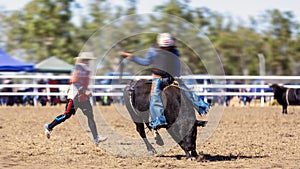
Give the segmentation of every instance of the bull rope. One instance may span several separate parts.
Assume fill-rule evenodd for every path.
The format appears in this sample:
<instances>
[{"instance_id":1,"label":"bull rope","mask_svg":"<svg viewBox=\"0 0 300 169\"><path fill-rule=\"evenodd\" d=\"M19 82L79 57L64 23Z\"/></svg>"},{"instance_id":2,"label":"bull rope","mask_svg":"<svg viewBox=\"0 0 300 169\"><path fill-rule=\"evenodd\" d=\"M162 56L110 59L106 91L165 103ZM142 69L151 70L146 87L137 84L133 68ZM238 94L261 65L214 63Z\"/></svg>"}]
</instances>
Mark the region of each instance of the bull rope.
<instances>
[{"instance_id":1,"label":"bull rope","mask_svg":"<svg viewBox=\"0 0 300 169\"><path fill-rule=\"evenodd\" d=\"M174 82L163 89L164 92L167 88L168 88L172 86L180 89L188 92L193 92L193 90L189 90L179 86L179 83L176 81L174 81Z\"/></svg>"},{"instance_id":2,"label":"bull rope","mask_svg":"<svg viewBox=\"0 0 300 169\"><path fill-rule=\"evenodd\" d=\"M291 89L287 88L286 93L286 99L287 105L289 105L288 96L289 90Z\"/></svg>"}]
</instances>

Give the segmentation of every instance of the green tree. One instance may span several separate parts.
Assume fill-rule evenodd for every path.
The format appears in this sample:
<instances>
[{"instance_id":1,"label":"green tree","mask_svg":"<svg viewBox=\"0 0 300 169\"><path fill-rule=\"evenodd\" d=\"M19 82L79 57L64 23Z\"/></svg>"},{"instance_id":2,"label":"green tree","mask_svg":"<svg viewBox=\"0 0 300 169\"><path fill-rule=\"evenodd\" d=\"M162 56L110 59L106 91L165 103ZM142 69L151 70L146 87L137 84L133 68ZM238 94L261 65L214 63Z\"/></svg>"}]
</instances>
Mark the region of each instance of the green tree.
<instances>
[{"instance_id":1,"label":"green tree","mask_svg":"<svg viewBox=\"0 0 300 169\"><path fill-rule=\"evenodd\" d=\"M292 55L294 54L292 44L294 40L292 40L293 32L295 30L296 26L295 22L293 21L294 17L291 12L282 12L276 9L274 10L268 10L265 14L267 24L268 22L269 28L265 32L264 36L265 40L265 48L266 58L268 65L268 70L271 74L280 75L290 75L292 72L292 68L291 61L298 60Z\"/></svg>"},{"instance_id":2,"label":"green tree","mask_svg":"<svg viewBox=\"0 0 300 169\"><path fill-rule=\"evenodd\" d=\"M18 22L18 26L13 28L8 35L8 42L16 41L17 40L19 44L18 48L22 48L27 50L30 55L28 59L33 59L38 62L50 56L54 55L61 58L66 59L70 58L74 56L79 52L73 42L72 35L74 26L71 22L72 13L71 8L71 4L74 0L42 0L40 1L32 1L28 3L25 7L22 12L22 18L19 18ZM15 17L14 15L8 18L12 21ZM14 50L14 48L9 48L9 50Z\"/></svg>"},{"instance_id":3,"label":"green tree","mask_svg":"<svg viewBox=\"0 0 300 169\"><path fill-rule=\"evenodd\" d=\"M156 6L154 9L155 12L168 13L166 14L174 15L178 17L182 18L190 22L193 22L193 18L192 11L189 5L189 1L187 0L170 0L164 4Z\"/></svg>"},{"instance_id":4,"label":"green tree","mask_svg":"<svg viewBox=\"0 0 300 169\"><path fill-rule=\"evenodd\" d=\"M226 74L231 75L258 75L259 71L259 67L257 54L262 52L262 48L263 42L259 34L251 29L239 26L234 32L233 30L225 31L225 30L218 33L219 35L215 43L217 49L222 59L222 60Z\"/></svg>"},{"instance_id":5,"label":"green tree","mask_svg":"<svg viewBox=\"0 0 300 169\"><path fill-rule=\"evenodd\" d=\"M6 50L10 51L10 49L14 49L15 47L19 45L19 41L21 34L21 24L20 19L24 18L23 17L23 13L20 11L0 11L0 21L1 19L0 28L0 40L1 40L5 43L3 44L6 49Z\"/></svg>"}]
</instances>

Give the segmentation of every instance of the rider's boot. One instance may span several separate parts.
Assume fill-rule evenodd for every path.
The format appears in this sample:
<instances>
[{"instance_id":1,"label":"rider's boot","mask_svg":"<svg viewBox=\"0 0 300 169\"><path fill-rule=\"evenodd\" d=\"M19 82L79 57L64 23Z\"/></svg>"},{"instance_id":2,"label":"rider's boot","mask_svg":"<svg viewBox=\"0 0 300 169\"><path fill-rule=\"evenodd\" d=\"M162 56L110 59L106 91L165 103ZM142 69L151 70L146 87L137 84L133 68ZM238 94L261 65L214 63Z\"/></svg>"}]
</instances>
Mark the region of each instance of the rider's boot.
<instances>
[{"instance_id":1,"label":"rider's boot","mask_svg":"<svg viewBox=\"0 0 300 169\"><path fill-rule=\"evenodd\" d=\"M202 115L206 114L210 107L210 104L207 103L202 100L204 99L198 98L194 98L196 99L192 99L194 100L192 101L195 108L200 115Z\"/></svg>"},{"instance_id":2,"label":"rider's boot","mask_svg":"<svg viewBox=\"0 0 300 169\"><path fill-rule=\"evenodd\" d=\"M150 106L150 121L149 126L153 129L155 130L166 126L167 124L166 117L165 119L164 112L164 108L161 97L161 86L162 80L159 78L154 78L152 81L151 91Z\"/></svg>"}]
</instances>

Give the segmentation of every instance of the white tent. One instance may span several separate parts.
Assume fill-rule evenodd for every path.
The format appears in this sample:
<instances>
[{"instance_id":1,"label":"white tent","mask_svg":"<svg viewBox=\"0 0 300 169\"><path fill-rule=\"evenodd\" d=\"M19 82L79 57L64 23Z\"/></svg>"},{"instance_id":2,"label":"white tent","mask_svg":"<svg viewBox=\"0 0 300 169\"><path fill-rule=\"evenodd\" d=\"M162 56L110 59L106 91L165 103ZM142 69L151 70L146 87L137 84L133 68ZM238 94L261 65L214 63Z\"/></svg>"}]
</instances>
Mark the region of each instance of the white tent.
<instances>
[{"instance_id":1,"label":"white tent","mask_svg":"<svg viewBox=\"0 0 300 169\"><path fill-rule=\"evenodd\" d=\"M69 73L73 70L74 66L54 56L53 56L46 59L35 65L36 71L37 72L61 73Z\"/></svg>"}]
</instances>

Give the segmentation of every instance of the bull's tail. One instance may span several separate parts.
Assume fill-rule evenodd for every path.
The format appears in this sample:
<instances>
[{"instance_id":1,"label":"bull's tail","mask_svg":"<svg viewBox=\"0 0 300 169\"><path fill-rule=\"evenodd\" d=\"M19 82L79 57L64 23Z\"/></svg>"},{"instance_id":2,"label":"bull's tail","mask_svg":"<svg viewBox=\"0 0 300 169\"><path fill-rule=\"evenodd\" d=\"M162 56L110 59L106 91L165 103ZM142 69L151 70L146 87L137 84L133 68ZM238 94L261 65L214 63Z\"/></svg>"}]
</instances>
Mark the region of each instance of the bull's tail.
<instances>
[{"instance_id":1,"label":"bull's tail","mask_svg":"<svg viewBox=\"0 0 300 169\"><path fill-rule=\"evenodd\" d=\"M132 110L132 112L136 115L138 115L138 113L137 113L133 104L134 96L134 86L130 85L131 86L126 87L123 94L124 98L126 98L127 101L125 103L128 110Z\"/></svg>"}]
</instances>

